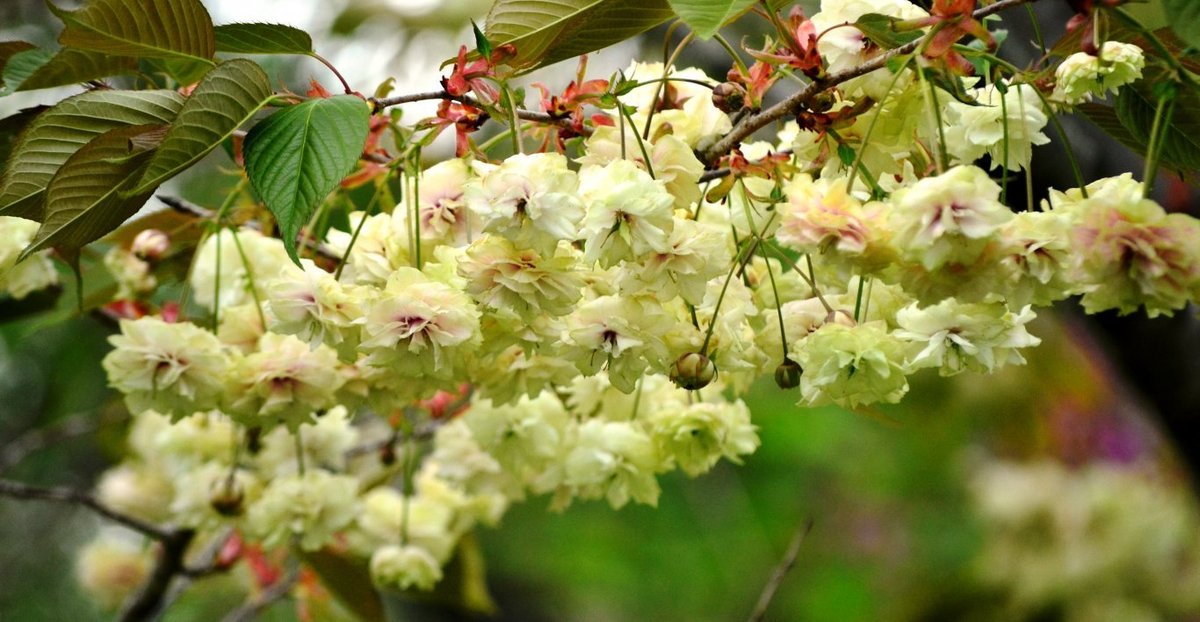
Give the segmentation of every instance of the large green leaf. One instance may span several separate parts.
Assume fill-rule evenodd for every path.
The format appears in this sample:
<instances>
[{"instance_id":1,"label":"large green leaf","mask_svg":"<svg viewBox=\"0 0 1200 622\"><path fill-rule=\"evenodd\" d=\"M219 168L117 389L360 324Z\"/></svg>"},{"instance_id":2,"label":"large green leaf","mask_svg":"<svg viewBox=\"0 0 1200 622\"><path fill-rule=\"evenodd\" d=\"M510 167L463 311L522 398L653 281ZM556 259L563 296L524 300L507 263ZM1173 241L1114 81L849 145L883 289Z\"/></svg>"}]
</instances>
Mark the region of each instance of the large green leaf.
<instances>
[{"instance_id":1,"label":"large green leaf","mask_svg":"<svg viewBox=\"0 0 1200 622\"><path fill-rule=\"evenodd\" d=\"M81 83L120 74L133 73L137 71L137 62L135 58L94 52L72 48L63 48L21 82L10 86L11 90L22 91L49 88Z\"/></svg>"},{"instance_id":2,"label":"large green leaf","mask_svg":"<svg viewBox=\"0 0 1200 622\"><path fill-rule=\"evenodd\" d=\"M215 50L214 30L210 16L200 0L88 0L81 9L69 12L49 3L51 10L65 22L66 27L58 39L64 47L72 47L125 56L186 59L211 63Z\"/></svg>"},{"instance_id":3,"label":"large green leaf","mask_svg":"<svg viewBox=\"0 0 1200 622\"><path fill-rule=\"evenodd\" d=\"M40 249L53 247L70 254L116 229L140 208L150 196L150 192L125 197L125 191L133 187L152 152L144 138L148 136L159 136L164 127L156 125L137 125L114 129L98 136L70 156L48 185L45 218L33 241L22 253L22 258Z\"/></svg>"},{"instance_id":4,"label":"large green leaf","mask_svg":"<svg viewBox=\"0 0 1200 622\"><path fill-rule=\"evenodd\" d=\"M55 174L67 159L81 147L100 134L119 127L147 124L170 124L185 101L182 95L170 90L135 91L113 90L95 90L66 99L37 117L19 137L0 181L0 215L17 216L41 220L45 189Z\"/></svg>"},{"instance_id":5,"label":"large green leaf","mask_svg":"<svg viewBox=\"0 0 1200 622\"><path fill-rule=\"evenodd\" d=\"M216 50L223 52L246 54L310 54L313 50L313 44L310 35L304 31L294 27L276 24L256 23L235 23L217 26L215 30Z\"/></svg>"},{"instance_id":6,"label":"large green leaf","mask_svg":"<svg viewBox=\"0 0 1200 622\"><path fill-rule=\"evenodd\" d=\"M1200 49L1200 3L1195 0L1163 0L1163 6L1167 14L1169 23L1177 35L1192 48Z\"/></svg>"},{"instance_id":7,"label":"large green leaf","mask_svg":"<svg viewBox=\"0 0 1200 622\"><path fill-rule=\"evenodd\" d=\"M705 39L709 38L728 22L744 13L755 4L757 0L669 0L670 6L676 13L698 37Z\"/></svg>"},{"instance_id":8,"label":"large green leaf","mask_svg":"<svg viewBox=\"0 0 1200 622\"><path fill-rule=\"evenodd\" d=\"M4 65L2 80L4 87L0 92L0 96L8 95L18 90L21 85L54 57L54 53L50 51L36 48L26 50L13 54Z\"/></svg>"},{"instance_id":9,"label":"large green leaf","mask_svg":"<svg viewBox=\"0 0 1200 622\"><path fill-rule=\"evenodd\" d=\"M197 86L178 113L161 145L147 166L143 177L134 193L140 193L157 186L194 164L229 137L244 123L249 120L274 96L269 77L255 62L245 59L234 59L221 64L207 74Z\"/></svg>"},{"instance_id":10,"label":"large green leaf","mask_svg":"<svg viewBox=\"0 0 1200 622\"><path fill-rule=\"evenodd\" d=\"M512 44L516 49L516 57L509 61L515 68L526 70L578 56L628 39L673 17L674 12L667 0L497 0L486 21L486 34L494 45Z\"/></svg>"},{"instance_id":11,"label":"large green leaf","mask_svg":"<svg viewBox=\"0 0 1200 622\"><path fill-rule=\"evenodd\" d=\"M245 166L252 186L276 218L288 253L297 264L296 237L320 203L354 167L366 143L370 113L369 107L365 101L354 96L342 95L324 99L315 99L278 111L254 127L246 137L244 145Z\"/></svg>"},{"instance_id":12,"label":"large green leaf","mask_svg":"<svg viewBox=\"0 0 1200 622\"><path fill-rule=\"evenodd\" d=\"M1165 127L1159 159L1189 171L1200 170L1200 92L1192 87L1180 84L1178 88L1170 123ZM1162 71L1148 71L1141 81L1120 89L1115 99L1114 106L1118 118L1133 139L1144 145L1149 143L1158 101L1154 86L1165 81Z\"/></svg>"}]
</instances>

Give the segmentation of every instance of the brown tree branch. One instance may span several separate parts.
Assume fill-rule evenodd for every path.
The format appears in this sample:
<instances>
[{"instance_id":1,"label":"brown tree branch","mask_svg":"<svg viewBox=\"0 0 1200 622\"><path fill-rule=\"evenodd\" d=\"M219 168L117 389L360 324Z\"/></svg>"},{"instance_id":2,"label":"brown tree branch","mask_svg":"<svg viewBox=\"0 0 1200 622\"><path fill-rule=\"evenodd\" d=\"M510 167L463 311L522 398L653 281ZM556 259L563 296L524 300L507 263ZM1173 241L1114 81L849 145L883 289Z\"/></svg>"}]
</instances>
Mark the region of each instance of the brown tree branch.
<instances>
[{"instance_id":1,"label":"brown tree branch","mask_svg":"<svg viewBox=\"0 0 1200 622\"><path fill-rule=\"evenodd\" d=\"M803 542L813 526L813 519L808 519L803 522L794 535L784 556L774 570L758 599L754 610L748 619L748 622L760 622L764 617L771 602L786 576L794 566Z\"/></svg>"},{"instance_id":2,"label":"brown tree branch","mask_svg":"<svg viewBox=\"0 0 1200 622\"><path fill-rule=\"evenodd\" d=\"M373 98L369 100L376 109L407 103L431 100L448 100L476 107L483 107L480 102L468 96L455 96L443 90L430 92L416 93L387 98ZM569 118L552 115L548 113L522 109L516 109L517 117L523 120L544 124L567 125L572 122Z\"/></svg>"},{"instance_id":3,"label":"brown tree branch","mask_svg":"<svg viewBox=\"0 0 1200 622\"><path fill-rule=\"evenodd\" d=\"M851 69L831 74L810 83L803 89L789 96L782 101L754 115L747 117L708 149L703 152L701 160L710 166L757 131L771 123L793 115L807 107L815 97L827 90L847 81L885 67L892 58L912 53L924 45L933 33L928 33L918 39L887 52ZM994 3L976 10L972 16L977 20L1007 9L1038 0L999 0Z\"/></svg>"},{"instance_id":4,"label":"brown tree branch","mask_svg":"<svg viewBox=\"0 0 1200 622\"><path fill-rule=\"evenodd\" d=\"M29 430L10 441L0 446L0 473L15 466L34 453L68 439L88 434L107 424L116 422L120 417L97 415L91 411L68 416L46 426Z\"/></svg>"},{"instance_id":5,"label":"brown tree branch","mask_svg":"<svg viewBox=\"0 0 1200 622\"><path fill-rule=\"evenodd\" d=\"M151 574L135 594L124 605L119 619L123 622L140 622L156 619L164 608L168 591L176 576L184 571L184 557L195 535L194 531L190 529L171 530L168 536L162 539L158 562Z\"/></svg>"},{"instance_id":6,"label":"brown tree branch","mask_svg":"<svg viewBox=\"0 0 1200 622\"><path fill-rule=\"evenodd\" d=\"M0 479L0 496L23 500L40 500L78 505L86 508L99 515L153 539L164 541L174 536L176 532L115 510L102 503L90 494L79 490L63 487L37 487L7 479Z\"/></svg>"}]
</instances>

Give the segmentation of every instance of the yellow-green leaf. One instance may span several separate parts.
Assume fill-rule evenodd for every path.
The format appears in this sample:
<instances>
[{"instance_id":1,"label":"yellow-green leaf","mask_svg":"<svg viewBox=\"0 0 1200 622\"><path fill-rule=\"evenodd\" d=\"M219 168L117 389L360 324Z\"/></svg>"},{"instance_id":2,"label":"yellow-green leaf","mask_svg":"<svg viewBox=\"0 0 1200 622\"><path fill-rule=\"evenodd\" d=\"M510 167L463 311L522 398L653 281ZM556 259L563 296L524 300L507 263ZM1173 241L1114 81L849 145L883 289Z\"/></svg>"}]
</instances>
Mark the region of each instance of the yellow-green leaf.
<instances>
[{"instance_id":1,"label":"yellow-green leaf","mask_svg":"<svg viewBox=\"0 0 1200 622\"><path fill-rule=\"evenodd\" d=\"M707 39L717 32L722 26L745 13L755 4L757 0L669 0L670 6L685 24L700 38Z\"/></svg>"},{"instance_id":2,"label":"yellow-green leaf","mask_svg":"<svg viewBox=\"0 0 1200 622\"><path fill-rule=\"evenodd\" d=\"M516 49L516 57L509 61L517 69L526 70L582 55L627 39L670 19L675 14L666 0L497 0L488 16L485 31L488 38L495 47L511 43Z\"/></svg>"}]
</instances>

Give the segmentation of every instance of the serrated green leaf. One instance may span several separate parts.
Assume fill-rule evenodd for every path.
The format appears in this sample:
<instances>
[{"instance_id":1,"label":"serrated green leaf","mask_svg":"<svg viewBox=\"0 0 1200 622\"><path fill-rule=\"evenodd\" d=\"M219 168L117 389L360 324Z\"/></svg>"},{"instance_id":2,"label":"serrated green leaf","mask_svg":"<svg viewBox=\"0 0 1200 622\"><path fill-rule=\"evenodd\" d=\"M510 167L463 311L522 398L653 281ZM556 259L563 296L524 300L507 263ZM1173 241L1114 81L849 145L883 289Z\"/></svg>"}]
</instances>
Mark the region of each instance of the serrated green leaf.
<instances>
[{"instance_id":1,"label":"serrated green leaf","mask_svg":"<svg viewBox=\"0 0 1200 622\"><path fill-rule=\"evenodd\" d=\"M485 32L494 46L512 44L516 49L516 57L508 61L511 66L524 71L581 55L623 41L670 19L675 14L666 0L497 0L487 18Z\"/></svg>"},{"instance_id":2,"label":"serrated green leaf","mask_svg":"<svg viewBox=\"0 0 1200 622\"><path fill-rule=\"evenodd\" d=\"M0 96L9 95L17 91L25 81L53 58L54 53L48 50L36 49L29 49L12 55L5 64L2 80L4 87L0 92Z\"/></svg>"},{"instance_id":3,"label":"serrated green leaf","mask_svg":"<svg viewBox=\"0 0 1200 622\"><path fill-rule=\"evenodd\" d=\"M1170 122L1164 130L1160 155L1161 162L1172 162L1175 166L1191 171L1200 170L1200 93L1195 88L1185 85L1179 85ZM1143 145L1148 144L1158 102L1155 92L1155 86L1168 80L1161 71L1148 71L1142 79L1119 90L1114 101L1114 108L1120 122L1133 138ZM1140 155L1146 155L1143 147Z\"/></svg>"},{"instance_id":4,"label":"serrated green leaf","mask_svg":"<svg viewBox=\"0 0 1200 622\"><path fill-rule=\"evenodd\" d=\"M1190 47L1200 49L1200 3L1195 0L1163 0L1163 7L1173 30Z\"/></svg>"},{"instance_id":5,"label":"serrated green leaf","mask_svg":"<svg viewBox=\"0 0 1200 622\"><path fill-rule=\"evenodd\" d=\"M726 23L743 14L756 3L756 0L668 0L671 7L681 20L700 38L707 39L711 37Z\"/></svg>"},{"instance_id":6,"label":"serrated green leaf","mask_svg":"<svg viewBox=\"0 0 1200 622\"><path fill-rule=\"evenodd\" d=\"M48 2L49 8L67 25L58 40L63 46L133 57L190 59L211 64L215 51L214 30L210 16L200 0L88 0L81 9L68 11Z\"/></svg>"},{"instance_id":7,"label":"serrated green leaf","mask_svg":"<svg viewBox=\"0 0 1200 622\"><path fill-rule=\"evenodd\" d=\"M304 31L287 25L260 23L236 23L217 26L215 30L216 50L222 52L245 54L310 54L313 50L313 44L310 35Z\"/></svg>"},{"instance_id":8,"label":"serrated green leaf","mask_svg":"<svg viewBox=\"0 0 1200 622\"><path fill-rule=\"evenodd\" d=\"M126 197L124 191L132 187L137 180L152 151L140 147L140 137L161 132L163 125L137 125L114 129L98 136L70 156L48 185L45 218L33 241L22 253L21 259L43 248L54 247L69 254L115 230L145 203L152 191Z\"/></svg>"},{"instance_id":9,"label":"serrated green leaf","mask_svg":"<svg viewBox=\"0 0 1200 622\"><path fill-rule=\"evenodd\" d=\"M135 91L113 90L95 90L66 99L38 116L19 137L0 181L0 215L15 216L41 220L46 188L57 171L70 156L98 135L119 127L148 124L170 124L184 103L184 97L171 90Z\"/></svg>"},{"instance_id":10,"label":"serrated green leaf","mask_svg":"<svg viewBox=\"0 0 1200 622\"><path fill-rule=\"evenodd\" d=\"M219 145L243 124L248 121L274 96L269 77L255 62L245 59L235 59L220 64L206 75L183 105L157 151L147 166L142 180L132 192L136 194L157 186L191 166Z\"/></svg>"},{"instance_id":11,"label":"serrated green leaf","mask_svg":"<svg viewBox=\"0 0 1200 622\"><path fill-rule=\"evenodd\" d=\"M873 42L884 49L892 49L900 47L915 40L921 36L921 31L906 31L902 32L895 30L894 25L900 19L877 13L869 13L861 16L853 25Z\"/></svg>"},{"instance_id":12,"label":"serrated green leaf","mask_svg":"<svg viewBox=\"0 0 1200 622\"><path fill-rule=\"evenodd\" d=\"M93 52L71 48L66 48L59 51L24 80L11 88L16 91L23 91L57 87L81 83L121 74L134 73L137 69L137 61L133 58Z\"/></svg>"},{"instance_id":13,"label":"serrated green leaf","mask_svg":"<svg viewBox=\"0 0 1200 622\"><path fill-rule=\"evenodd\" d=\"M296 247L296 237L320 203L354 167L366 143L370 113L368 103L354 96L342 95L323 99L313 99L279 111L262 121L249 132L244 142L244 156L246 168L251 185L276 218L286 248L293 261L299 263Z\"/></svg>"}]
</instances>

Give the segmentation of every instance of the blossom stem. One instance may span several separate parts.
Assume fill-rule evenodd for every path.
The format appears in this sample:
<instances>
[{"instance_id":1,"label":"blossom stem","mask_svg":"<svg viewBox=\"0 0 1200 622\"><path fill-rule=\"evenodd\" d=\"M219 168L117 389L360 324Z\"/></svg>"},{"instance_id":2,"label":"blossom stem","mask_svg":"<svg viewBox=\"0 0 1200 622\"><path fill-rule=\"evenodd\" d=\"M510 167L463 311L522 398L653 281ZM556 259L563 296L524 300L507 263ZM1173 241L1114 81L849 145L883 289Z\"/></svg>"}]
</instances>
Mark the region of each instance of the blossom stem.
<instances>
[{"instance_id":1,"label":"blossom stem","mask_svg":"<svg viewBox=\"0 0 1200 622\"><path fill-rule=\"evenodd\" d=\"M1149 137L1150 139L1145 158L1143 177L1143 196L1149 197L1153 188L1158 166L1160 153L1173 112L1174 102L1169 93L1163 93L1158 99Z\"/></svg>"},{"instance_id":2,"label":"blossom stem","mask_svg":"<svg viewBox=\"0 0 1200 622\"><path fill-rule=\"evenodd\" d=\"M304 455L304 448L301 428L297 427L293 435L294 449L296 456L298 472L300 476L305 476L306 467Z\"/></svg>"},{"instance_id":3,"label":"blossom stem","mask_svg":"<svg viewBox=\"0 0 1200 622\"><path fill-rule=\"evenodd\" d=\"M713 39L726 50L731 57L741 74L748 75L749 71L745 63L732 45L719 32L713 34Z\"/></svg>"},{"instance_id":4,"label":"blossom stem","mask_svg":"<svg viewBox=\"0 0 1200 622\"><path fill-rule=\"evenodd\" d=\"M267 324L263 310L263 305L258 293L253 268L246 254L235 229L230 227L231 236L234 242L245 272L249 289L252 297L255 303L255 309L260 323L265 331ZM219 244L220 238L217 239Z\"/></svg>"},{"instance_id":5,"label":"blossom stem","mask_svg":"<svg viewBox=\"0 0 1200 622\"><path fill-rule=\"evenodd\" d=\"M647 172L652 179L657 179L653 166L650 155L645 144L643 137L635 131L634 135L645 164ZM621 114L625 116L631 127L634 126L634 122L628 110L618 101L617 105Z\"/></svg>"},{"instance_id":6,"label":"blossom stem","mask_svg":"<svg viewBox=\"0 0 1200 622\"><path fill-rule=\"evenodd\" d=\"M345 94L352 95L354 92L344 77L336 67L328 60L314 51L315 52L309 52L309 56L317 60L330 69L342 84Z\"/></svg>"},{"instance_id":7,"label":"blossom stem","mask_svg":"<svg viewBox=\"0 0 1200 622\"><path fill-rule=\"evenodd\" d=\"M708 348L716 323L720 307L727 291L728 286L734 275L738 272L740 267L744 267L753 256L762 238L756 237L749 244L743 252L745 257L740 254L735 259L731 266L714 307L702 346L698 353L703 356L707 356Z\"/></svg>"},{"instance_id":8,"label":"blossom stem","mask_svg":"<svg viewBox=\"0 0 1200 622\"><path fill-rule=\"evenodd\" d=\"M847 194L851 193L860 169L863 164L863 160L867 146L876 126L877 122L882 115L882 108L894 90L900 78L904 73L913 59L913 55L908 55L893 77L883 98L879 103L880 109L872 118L863 137L860 148L856 153L854 162L851 168L846 188ZM877 186L877 182L872 181L873 185Z\"/></svg>"},{"instance_id":9,"label":"blossom stem","mask_svg":"<svg viewBox=\"0 0 1200 622\"><path fill-rule=\"evenodd\" d=\"M667 84L672 67L684 48L694 39L695 33L690 31L680 42L668 57L665 52L669 43L669 37L664 45L664 54L663 81L656 85L654 93L650 101L651 105L649 109L644 127L642 131L642 138L649 139L652 121L655 114L660 105L660 98L665 84Z\"/></svg>"}]
</instances>

